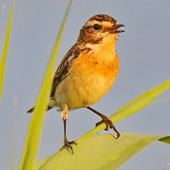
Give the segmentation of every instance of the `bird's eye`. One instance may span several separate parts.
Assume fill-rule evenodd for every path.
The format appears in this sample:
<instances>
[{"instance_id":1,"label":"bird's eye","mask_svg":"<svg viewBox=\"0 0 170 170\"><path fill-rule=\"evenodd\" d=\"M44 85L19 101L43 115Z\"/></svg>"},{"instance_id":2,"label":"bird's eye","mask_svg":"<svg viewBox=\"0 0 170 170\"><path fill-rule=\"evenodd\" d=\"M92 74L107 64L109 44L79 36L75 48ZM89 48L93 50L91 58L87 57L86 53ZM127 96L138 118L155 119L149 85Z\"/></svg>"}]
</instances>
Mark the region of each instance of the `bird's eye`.
<instances>
[{"instance_id":1,"label":"bird's eye","mask_svg":"<svg viewBox=\"0 0 170 170\"><path fill-rule=\"evenodd\" d=\"M101 26L97 24L94 24L93 27L93 29L97 30L101 29Z\"/></svg>"}]
</instances>

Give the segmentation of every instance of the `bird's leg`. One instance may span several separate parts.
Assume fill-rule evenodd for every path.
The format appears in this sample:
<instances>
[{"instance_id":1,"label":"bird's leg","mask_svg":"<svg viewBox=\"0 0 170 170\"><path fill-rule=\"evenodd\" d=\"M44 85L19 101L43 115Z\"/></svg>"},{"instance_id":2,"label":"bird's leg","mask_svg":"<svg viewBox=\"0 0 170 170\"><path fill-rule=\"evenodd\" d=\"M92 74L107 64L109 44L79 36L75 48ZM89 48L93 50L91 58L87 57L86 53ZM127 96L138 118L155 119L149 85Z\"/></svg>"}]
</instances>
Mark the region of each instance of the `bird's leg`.
<instances>
[{"instance_id":1,"label":"bird's leg","mask_svg":"<svg viewBox=\"0 0 170 170\"><path fill-rule=\"evenodd\" d=\"M107 124L106 125L105 131L106 130L107 132L109 128L113 129L116 133L117 135L116 139L119 138L120 134L116 128L113 124L111 120L109 120L109 118L101 113L90 107L87 107L87 109L88 109L95 113L102 118L102 120L96 123L96 127L103 123Z\"/></svg>"},{"instance_id":2,"label":"bird's leg","mask_svg":"<svg viewBox=\"0 0 170 170\"><path fill-rule=\"evenodd\" d=\"M61 115L62 119L63 119L64 127L64 145L59 149L61 150L65 148L69 148L70 149L72 154L73 154L73 149L71 145L74 144L78 145L77 144L75 141L70 141L70 143L67 139L66 134L66 122L68 118L68 107L66 104L65 107Z\"/></svg>"}]
</instances>

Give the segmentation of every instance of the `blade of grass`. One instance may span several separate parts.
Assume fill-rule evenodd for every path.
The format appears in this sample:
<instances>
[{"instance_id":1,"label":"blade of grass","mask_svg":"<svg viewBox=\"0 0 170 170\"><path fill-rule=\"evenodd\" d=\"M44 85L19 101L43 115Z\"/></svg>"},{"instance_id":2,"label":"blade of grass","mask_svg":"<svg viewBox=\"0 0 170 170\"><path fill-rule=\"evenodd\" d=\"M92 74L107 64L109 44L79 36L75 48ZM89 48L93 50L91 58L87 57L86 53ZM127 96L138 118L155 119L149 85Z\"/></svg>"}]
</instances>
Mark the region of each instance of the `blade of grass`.
<instances>
[{"instance_id":1,"label":"blade of grass","mask_svg":"<svg viewBox=\"0 0 170 170\"><path fill-rule=\"evenodd\" d=\"M14 0L12 0L11 9L10 8L10 13L9 17L8 22L6 33L5 40L4 39L4 44L2 52L2 58L0 64L0 99L1 101L3 91L3 87L5 74L6 65L7 59L8 51L10 40L12 25L13 18L14 4Z\"/></svg>"},{"instance_id":2,"label":"blade of grass","mask_svg":"<svg viewBox=\"0 0 170 170\"><path fill-rule=\"evenodd\" d=\"M72 0L70 0L66 10L64 18L55 44L47 69L44 79L41 89L41 90L37 99L36 106L33 114L32 117L28 131L23 153L22 156L19 170L33 170L35 165L36 161L37 154L40 142L44 119L45 119L45 111L46 111L50 93L54 73L54 69L59 49L59 48L63 34L70 8L71 8Z\"/></svg>"},{"instance_id":3,"label":"blade of grass","mask_svg":"<svg viewBox=\"0 0 170 170\"><path fill-rule=\"evenodd\" d=\"M170 98L163 98L165 99L158 100L153 102L148 105L148 106L159 103L169 100L170 100Z\"/></svg>"},{"instance_id":4,"label":"blade of grass","mask_svg":"<svg viewBox=\"0 0 170 170\"><path fill-rule=\"evenodd\" d=\"M125 133L121 133L120 139L114 140L112 136L111 142L116 141L112 145L108 145L107 141L104 137L98 137L104 135L91 136L105 128L104 125L94 129L76 141L78 145L76 146L73 145L74 155L71 155L66 149L46 158L38 163L37 170L70 169L75 169L73 170L80 169L94 169L116 169L129 159L136 154L145 147L150 144L156 140L158 140L165 143L170 144L170 136L162 136L142 135L132 136ZM157 86L146 92L121 108L113 114L111 116L112 121L117 122L121 120L143 108L149 105L150 102L170 88L170 80L169 80ZM92 139L96 139L94 143ZM137 140L139 136L140 140ZM93 167L97 165L99 167ZM92 160L95 162L90 162ZM90 165L90 167L87 166Z\"/></svg>"},{"instance_id":5,"label":"blade of grass","mask_svg":"<svg viewBox=\"0 0 170 170\"><path fill-rule=\"evenodd\" d=\"M70 154L66 149L43 160L38 163L36 170L50 170L59 169L66 170L70 169L77 170L83 169L94 170L113 170L118 168L131 158L150 144L158 140L162 142L168 143L168 141L170 145L170 136L148 135L142 135L131 133L122 133L119 139L114 139L113 134L108 134L92 136L86 139L79 142L77 146L73 146L74 148L74 155Z\"/></svg>"},{"instance_id":6,"label":"blade of grass","mask_svg":"<svg viewBox=\"0 0 170 170\"><path fill-rule=\"evenodd\" d=\"M116 123L123 119L124 119L129 116L146 107L155 99L169 89L170 89L170 80L168 80L163 83L155 87L144 93L132 101L122 107L110 116L110 120L111 119L113 123ZM105 124L101 124L101 125L93 129L87 133L79 139L77 140L79 141L95 134L105 129Z\"/></svg>"}]
</instances>

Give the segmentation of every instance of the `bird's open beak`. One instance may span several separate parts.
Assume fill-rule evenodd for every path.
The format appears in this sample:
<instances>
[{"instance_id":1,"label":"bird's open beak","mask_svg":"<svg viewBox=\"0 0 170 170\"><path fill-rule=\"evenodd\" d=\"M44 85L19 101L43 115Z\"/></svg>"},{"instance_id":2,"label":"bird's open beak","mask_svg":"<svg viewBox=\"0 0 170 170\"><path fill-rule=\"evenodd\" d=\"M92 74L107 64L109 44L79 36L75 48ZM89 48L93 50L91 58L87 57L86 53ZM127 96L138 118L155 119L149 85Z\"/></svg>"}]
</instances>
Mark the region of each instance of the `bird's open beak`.
<instances>
[{"instance_id":1,"label":"bird's open beak","mask_svg":"<svg viewBox=\"0 0 170 170\"><path fill-rule=\"evenodd\" d=\"M125 31L123 30L119 30L120 27L124 27L126 25L120 24L116 23L118 24L114 24L112 28L112 33L121 33Z\"/></svg>"}]
</instances>

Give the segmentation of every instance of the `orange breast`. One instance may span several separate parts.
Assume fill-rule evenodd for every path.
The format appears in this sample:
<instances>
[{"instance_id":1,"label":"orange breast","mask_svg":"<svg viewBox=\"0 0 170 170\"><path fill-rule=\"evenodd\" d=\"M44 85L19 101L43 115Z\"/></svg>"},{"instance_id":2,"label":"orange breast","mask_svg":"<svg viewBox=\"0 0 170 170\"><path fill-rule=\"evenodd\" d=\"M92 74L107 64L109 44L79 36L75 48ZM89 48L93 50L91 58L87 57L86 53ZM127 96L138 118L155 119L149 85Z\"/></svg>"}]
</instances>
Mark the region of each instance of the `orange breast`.
<instances>
[{"instance_id":1,"label":"orange breast","mask_svg":"<svg viewBox=\"0 0 170 170\"><path fill-rule=\"evenodd\" d=\"M104 45L97 46L90 51L82 53L80 56L75 59L70 68L69 72L69 76L62 81L59 85L57 89L55 94L57 103L57 105L62 105L65 103L68 105L69 109L75 109L89 106L97 102L107 93L114 83L118 74L119 70L119 59L114 47L113 41L111 41L107 44L105 43Z\"/></svg>"},{"instance_id":2,"label":"orange breast","mask_svg":"<svg viewBox=\"0 0 170 170\"><path fill-rule=\"evenodd\" d=\"M75 97L73 98L71 102L71 97L70 100L70 106L75 106L71 108L74 108L87 107L99 101L109 90L112 86L114 82L115 81L119 71L119 59L117 53L111 62L101 62L103 61L97 59L95 55L90 55L88 56L87 54L83 55L83 54L77 58L72 67L70 70L70 75L68 79L68 82L69 86ZM75 99L77 99L77 102L75 102Z\"/></svg>"},{"instance_id":3,"label":"orange breast","mask_svg":"<svg viewBox=\"0 0 170 170\"><path fill-rule=\"evenodd\" d=\"M117 76L119 72L120 63L119 62L119 58L116 52L113 58L108 61L107 58L107 53L106 56L105 55L106 59L107 60L103 60L96 56L96 54L89 54L85 53L78 57L75 62L74 61L71 71L70 69L71 73L73 70L74 74L83 75L91 76L89 75L101 76L105 77L107 79L112 79L113 77L117 77Z\"/></svg>"}]
</instances>

